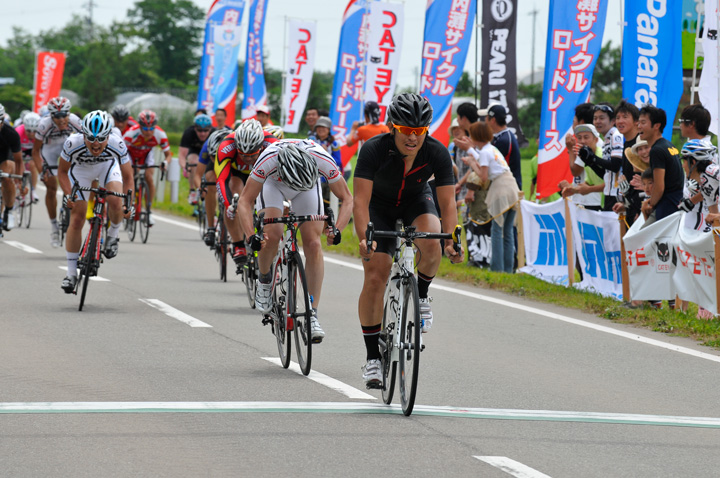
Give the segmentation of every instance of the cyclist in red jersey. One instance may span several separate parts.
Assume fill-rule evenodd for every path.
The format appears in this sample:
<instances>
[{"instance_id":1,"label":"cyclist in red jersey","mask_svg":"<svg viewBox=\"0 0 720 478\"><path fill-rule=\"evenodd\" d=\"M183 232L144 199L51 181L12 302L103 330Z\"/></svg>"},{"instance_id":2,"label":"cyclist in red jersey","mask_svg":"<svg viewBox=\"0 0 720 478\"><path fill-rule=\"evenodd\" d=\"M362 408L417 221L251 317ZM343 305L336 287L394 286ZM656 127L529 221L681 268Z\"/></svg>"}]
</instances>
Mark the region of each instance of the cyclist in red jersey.
<instances>
[{"instance_id":1,"label":"cyclist in red jersey","mask_svg":"<svg viewBox=\"0 0 720 478\"><path fill-rule=\"evenodd\" d=\"M157 116L152 110L142 110L138 119L139 124L127 130L123 138L128 148L128 152L131 158L133 165L146 165L150 166L154 165L153 148L158 146L163 150L165 158L165 162L169 162L172 155L166 133L161 128L157 126ZM155 193L155 187L151 169L145 169L145 176L148 188L147 205L150 211ZM150 226L154 225L154 220L150 212L148 215L148 222Z\"/></svg>"},{"instance_id":2,"label":"cyclist in red jersey","mask_svg":"<svg viewBox=\"0 0 720 478\"><path fill-rule=\"evenodd\" d=\"M215 168L217 179L216 185L218 198L226 212L227 219L226 224L233 243L232 257L237 266L241 266L247 261L247 253L244 240L246 235L252 234L252 231L243 231L239 221L227 207L230 203L230 198L235 194L240 194L249 175L259 155L268 145L279 140L270 132L266 132L257 120L251 119L241 123L234 132L229 134L219 146Z\"/></svg>"}]
</instances>

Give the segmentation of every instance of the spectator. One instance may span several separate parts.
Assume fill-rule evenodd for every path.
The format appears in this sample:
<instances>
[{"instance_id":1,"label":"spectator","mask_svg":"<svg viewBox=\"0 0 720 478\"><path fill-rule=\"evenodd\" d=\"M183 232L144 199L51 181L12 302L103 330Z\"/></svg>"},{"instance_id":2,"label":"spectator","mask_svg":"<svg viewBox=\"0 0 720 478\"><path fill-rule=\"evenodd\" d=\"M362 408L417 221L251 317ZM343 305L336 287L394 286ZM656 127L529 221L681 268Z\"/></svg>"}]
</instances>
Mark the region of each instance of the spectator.
<instances>
[{"instance_id":1,"label":"spectator","mask_svg":"<svg viewBox=\"0 0 720 478\"><path fill-rule=\"evenodd\" d=\"M269 108L265 105L257 105L256 108L256 118L260 123L262 127L268 126L270 119L270 112Z\"/></svg>"},{"instance_id":2,"label":"spectator","mask_svg":"<svg viewBox=\"0 0 720 478\"><path fill-rule=\"evenodd\" d=\"M650 167L653 173L653 184L650 198L643 202L642 210L646 217L654 210L658 221L678 210L678 205L682 199L684 176L678 152L674 145L662 136L663 131L666 125L667 118L664 110L648 104L641 108L638 126L640 138L646 140L651 147L650 154Z\"/></svg>"},{"instance_id":3,"label":"spectator","mask_svg":"<svg viewBox=\"0 0 720 478\"><path fill-rule=\"evenodd\" d=\"M580 166L575 164L576 149L575 147L577 143L573 133L576 126L580 124L592 124L593 122L594 105L591 103L584 103L575 107L572 128L573 128L573 132L568 133L565 138L566 147L569 154L571 172L575 176L580 175L584 170L585 165Z\"/></svg>"},{"instance_id":4,"label":"spectator","mask_svg":"<svg viewBox=\"0 0 720 478\"><path fill-rule=\"evenodd\" d=\"M639 119L639 110L635 105L624 100L622 100L618 105L616 109L616 116L615 125L624 138L624 147L622 157L622 162L617 207L613 206L613 211L619 213L624 211L626 216L626 221L630 227L633 223L635 218L639 215L642 202L641 193L636 189L629 186L629 182L633 177L636 171L632 163L629 161L628 154L636 143L638 139L637 123ZM637 171L639 175L645 167Z\"/></svg>"},{"instance_id":5,"label":"spectator","mask_svg":"<svg viewBox=\"0 0 720 478\"><path fill-rule=\"evenodd\" d=\"M311 107L306 110L305 117L305 121L309 129L307 133L308 136L312 135L314 131L315 125L320 115L317 108Z\"/></svg>"},{"instance_id":6,"label":"spectator","mask_svg":"<svg viewBox=\"0 0 720 478\"><path fill-rule=\"evenodd\" d=\"M654 183L654 174L652 168L648 168L642 172L641 177L641 181L643 190L647 198L646 202L652 199L652 195ZM642 211L646 221L644 227L648 225L657 220L656 214L656 210L651 210L644 207ZM649 301L652 303L655 303L659 301Z\"/></svg>"},{"instance_id":7,"label":"spectator","mask_svg":"<svg viewBox=\"0 0 720 478\"><path fill-rule=\"evenodd\" d=\"M194 114L194 116L197 116L203 114L207 115L208 114L206 109L204 108L198 108Z\"/></svg>"},{"instance_id":8,"label":"spectator","mask_svg":"<svg viewBox=\"0 0 720 478\"><path fill-rule=\"evenodd\" d=\"M684 108L680 116L679 122L681 135L689 140L683 147L684 152L686 145L691 147L687 150L691 152L696 149L693 145L698 141L710 141L708 130L711 120L711 115L701 104L693 104ZM688 189L684 185L683 192L683 199L690 199L691 202L683 201L682 209L687 212L684 223L686 227L698 230L710 230L710 226L704 222L704 218L708 213L707 205L703 203L703 198L700 192L690 197ZM687 167L687 162L683 161L686 177L690 171ZM717 153L714 158L717 163ZM683 159L687 159L685 156L683 152Z\"/></svg>"},{"instance_id":9,"label":"spectator","mask_svg":"<svg viewBox=\"0 0 720 478\"><path fill-rule=\"evenodd\" d=\"M515 178L518 189L522 190L521 158L520 149L515 135L507 126L506 120L507 114L505 107L499 104L495 104L488 108L487 119L487 123L490 127L493 135L492 145L496 147L503 156L512 173Z\"/></svg>"},{"instance_id":10,"label":"spectator","mask_svg":"<svg viewBox=\"0 0 720 478\"><path fill-rule=\"evenodd\" d=\"M649 157L650 147L646 141L638 139L633 145L624 151L624 155L627 159L628 164L623 166L624 178L627 173L625 180L628 182L628 186L623 186L628 192L623 191L623 202L618 202L612 210L619 214L624 213L628 224L632 225L639 215L642 203L647 198L642 187L641 175L649 166Z\"/></svg>"},{"instance_id":11,"label":"spectator","mask_svg":"<svg viewBox=\"0 0 720 478\"><path fill-rule=\"evenodd\" d=\"M227 114L226 110L222 108L219 108L215 110L215 115L216 129L222 129L226 127Z\"/></svg>"},{"instance_id":12,"label":"spectator","mask_svg":"<svg viewBox=\"0 0 720 478\"><path fill-rule=\"evenodd\" d=\"M318 144L333 157L340 171L343 170L340 148L339 144L331 133L332 123L329 117L324 116L320 116L316 122L313 134L307 138ZM326 208L330 205L330 187L326 180L322 177L321 184L323 198Z\"/></svg>"},{"instance_id":13,"label":"spectator","mask_svg":"<svg viewBox=\"0 0 720 478\"><path fill-rule=\"evenodd\" d=\"M601 210L602 206L604 184L601 178L587 165L578 156L573 163L576 172L581 168L571 184L566 181L562 181L559 185L563 197L570 197L575 204L582 206L586 209L598 211ZM597 154L601 154L602 148L600 140L600 135L592 124L579 124L574 129L575 150L580 151L587 149ZM579 155L579 152L570 156Z\"/></svg>"},{"instance_id":14,"label":"spectator","mask_svg":"<svg viewBox=\"0 0 720 478\"><path fill-rule=\"evenodd\" d=\"M476 122L470 128L470 135L475 146L470 153L476 161L470 161L470 165L479 177L481 182L491 181L486 200L492 220L491 235L492 239L491 270L513 273L515 251L513 230L516 213L515 207L519 200L519 189L507 163L501 152L490 143L494 138L489 124L485 122Z\"/></svg>"},{"instance_id":15,"label":"spectator","mask_svg":"<svg viewBox=\"0 0 720 478\"><path fill-rule=\"evenodd\" d=\"M456 175L456 201L458 208L462 208L463 221L467 219L467 207L462 207L465 203L465 199L467 192L467 179L472 169L462 159L468 155L468 149L472 145L466 131L460 125L456 117L452 122L449 131L452 141L449 146L449 151L453 162Z\"/></svg>"},{"instance_id":16,"label":"spectator","mask_svg":"<svg viewBox=\"0 0 720 478\"><path fill-rule=\"evenodd\" d=\"M370 101L365 104L364 111L365 123L363 124L357 121L353 122L351 129L346 139L347 146L351 146L360 141L360 145L372 137L384 133L389 133L389 129L386 124L380 124L380 117L381 111L379 106L375 101Z\"/></svg>"},{"instance_id":17,"label":"spectator","mask_svg":"<svg viewBox=\"0 0 720 478\"><path fill-rule=\"evenodd\" d=\"M708 210L709 202L704 199L702 191L696 191L693 195L685 183L683 190L683 200L678 208L686 212L684 219L684 226L687 228L707 232L711 231L711 226L705 220L709 213L714 211ZM698 163L716 160L717 150L710 141L702 139L689 139L683 146L681 151L682 159L682 164L686 177L691 178L691 173Z\"/></svg>"},{"instance_id":18,"label":"spectator","mask_svg":"<svg viewBox=\"0 0 720 478\"><path fill-rule=\"evenodd\" d=\"M679 121L681 135L689 140L694 139L710 141L709 132L709 128L711 121L711 116L708 110L700 104L695 104L686 106L681 113Z\"/></svg>"},{"instance_id":19,"label":"spectator","mask_svg":"<svg viewBox=\"0 0 720 478\"><path fill-rule=\"evenodd\" d=\"M470 102L466 102L459 105L456 111L457 115L456 119L459 127L463 129L468 135L469 133L470 124L471 125L479 120L478 110L475 104Z\"/></svg>"}]
</instances>

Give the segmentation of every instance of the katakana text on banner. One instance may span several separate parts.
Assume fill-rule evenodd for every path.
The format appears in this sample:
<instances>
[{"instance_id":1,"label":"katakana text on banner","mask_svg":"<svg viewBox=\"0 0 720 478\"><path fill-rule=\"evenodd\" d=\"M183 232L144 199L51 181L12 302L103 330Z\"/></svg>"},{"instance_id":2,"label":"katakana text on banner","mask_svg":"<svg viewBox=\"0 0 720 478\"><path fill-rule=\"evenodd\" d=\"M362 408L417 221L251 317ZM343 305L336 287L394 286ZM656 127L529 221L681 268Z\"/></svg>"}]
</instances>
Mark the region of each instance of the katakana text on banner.
<instances>
[{"instance_id":1,"label":"katakana text on banner","mask_svg":"<svg viewBox=\"0 0 720 478\"><path fill-rule=\"evenodd\" d=\"M307 101L314 70L316 43L316 23L298 20L290 20L289 25L289 61L286 72L283 105L286 117L283 128L286 132L297 133L299 126Z\"/></svg>"},{"instance_id":2,"label":"katakana text on banner","mask_svg":"<svg viewBox=\"0 0 720 478\"><path fill-rule=\"evenodd\" d=\"M36 60L34 76L34 87L35 93L33 105L33 111L37 112L53 98L59 96L63 78L66 55L61 52L41 51L36 54Z\"/></svg>"},{"instance_id":3,"label":"katakana text on banner","mask_svg":"<svg viewBox=\"0 0 720 478\"><path fill-rule=\"evenodd\" d=\"M452 109L452 101L456 85L462 74L466 59L475 19L476 0L428 0L426 8L424 38L422 53L422 66L419 93L430 101L433 108L433 119L429 133L444 144L448 144L449 138L448 129L450 125Z\"/></svg>"},{"instance_id":4,"label":"katakana text on banner","mask_svg":"<svg viewBox=\"0 0 720 478\"><path fill-rule=\"evenodd\" d=\"M247 53L244 71L242 118L253 118L256 114L256 106L267 105L267 94L264 76L263 55L263 44L265 20L268 0L252 0L249 10L249 20L247 44Z\"/></svg>"},{"instance_id":5,"label":"katakana text on banner","mask_svg":"<svg viewBox=\"0 0 720 478\"><path fill-rule=\"evenodd\" d=\"M245 7L245 0L215 0L208 12L206 22L198 91L198 107L206 109L214 118L214 112L220 107L227 111L227 124L233 124L236 112L235 108L237 91L238 57L241 39L240 23Z\"/></svg>"},{"instance_id":6,"label":"katakana text on banner","mask_svg":"<svg viewBox=\"0 0 720 478\"><path fill-rule=\"evenodd\" d=\"M537 187L538 197L543 198L558 192L558 183L563 180L572 181L565 141L566 134L571 133L575 107L588 99L594 68L601 48L606 16L607 0L550 0L549 22L547 43L538 158L538 182Z\"/></svg>"},{"instance_id":7,"label":"katakana text on banner","mask_svg":"<svg viewBox=\"0 0 720 478\"><path fill-rule=\"evenodd\" d=\"M662 135L670 141L672 135L672 127L680 99L683 92L681 27L682 23L682 0L635 0L625 2L625 26L623 36L621 72L623 88L623 96L639 107L649 103L663 109L667 115L667 124ZM717 80L715 74L712 75L717 90Z\"/></svg>"}]
</instances>

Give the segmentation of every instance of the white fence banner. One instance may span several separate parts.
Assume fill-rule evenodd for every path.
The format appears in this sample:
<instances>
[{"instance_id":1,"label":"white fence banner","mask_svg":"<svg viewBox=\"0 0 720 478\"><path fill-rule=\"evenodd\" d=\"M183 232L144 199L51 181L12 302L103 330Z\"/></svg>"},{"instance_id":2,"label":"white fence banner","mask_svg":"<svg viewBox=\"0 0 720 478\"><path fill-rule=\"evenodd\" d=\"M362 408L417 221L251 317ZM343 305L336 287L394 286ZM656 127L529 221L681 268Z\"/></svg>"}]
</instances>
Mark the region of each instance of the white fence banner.
<instances>
[{"instance_id":1,"label":"white fence banner","mask_svg":"<svg viewBox=\"0 0 720 478\"><path fill-rule=\"evenodd\" d=\"M570 209L573 222L573 243L582 274L582 281L574 286L578 288L622 300L622 263L619 224L617 214L612 212L601 212L589 210L572 205Z\"/></svg>"},{"instance_id":2,"label":"white fence banner","mask_svg":"<svg viewBox=\"0 0 720 478\"><path fill-rule=\"evenodd\" d=\"M566 285L568 284L568 272L565 209L564 203L562 199L546 204L537 204L525 200L521 201L521 205L526 261L526 266L520 269L521 272L530 274L548 282Z\"/></svg>"},{"instance_id":3,"label":"white fence banner","mask_svg":"<svg viewBox=\"0 0 720 478\"><path fill-rule=\"evenodd\" d=\"M678 241L674 248L672 260L676 262L676 269L673 279L678 295L681 299L693 302L713 312L717 311L717 301L715 267L715 257L713 236L711 232L702 232L679 226Z\"/></svg>"},{"instance_id":4,"label":"white fence banner","mask_svg":"<svg viewBox=\"0 0 720 478\"><path fill-rule=\"evenodd\" d=\"M289 62L286 73L283 103L283 110L285 114L285 121L283 128L286 132L297 133L307 101L314 71L316 43L316 23L308 21L289 20Z\"/></svg>"}]
</instances>

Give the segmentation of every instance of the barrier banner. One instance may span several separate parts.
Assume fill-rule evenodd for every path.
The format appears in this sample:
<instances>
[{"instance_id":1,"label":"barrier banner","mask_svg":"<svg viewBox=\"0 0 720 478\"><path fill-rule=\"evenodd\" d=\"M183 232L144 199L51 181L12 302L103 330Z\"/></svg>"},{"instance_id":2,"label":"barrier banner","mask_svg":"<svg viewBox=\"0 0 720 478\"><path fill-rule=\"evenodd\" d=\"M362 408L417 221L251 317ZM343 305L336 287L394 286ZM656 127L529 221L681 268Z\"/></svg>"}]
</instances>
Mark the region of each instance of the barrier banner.
<instances>
[{"instance_id":1,"label":"barrier banner","mask_svg":"<svg viewBox=\"0 0 720 478\"><path fill-rule=\"evenodd\" d=\"M569 160L564 139L567 133L571 133L575 107L588 99L595 65L601 48L606 17L607 1L550 0L549 20L543 92L538 159L537 194L539 198L544 198L558 192L558 183L564 180L573 182L569 167Z\"/></svg>"},{"instance_id":2,"label":"barrier banner","mask_svg":"<svg viewBox=\"0 0 720 478\"><path fill-rule=\"evenodd\" d=\"M452 109L452 101L456 85L462 74L468 51L474 25L476 8L476 0L428 0L426 8L422 62L419 94L427 98L433 108L433 119L429 133L443 144L448 144Z\"/></svg>"},{"instance_id":3,"label":"barrier banner","mask_svg":"<svg viewBox=\"0 0 720 478\"><path fill-rule=\"evenodd\" d=\"M66 54L62 52L43 51L39 51L36 55L35 69L34 74L34 92L33 111L37 113L44 106L53 98L59 96L63 77Z\"/></svg>"},{"instance_id":4,"label":"barrier banner","mask_svg":"<svg viewBox=\"0 0 720 478\"><path fill-rule=\"evenodd\" d=\"M199 108L205 108L214 119L214 113L219 107L227 110L227 123L232 125L235 120L236 112L236 105L238 66L238 55L242 37L240 23L245 7L245 0L215 0L208 11L206 18L205 32L200 72L197 103Z\"/></svg>"},{"instance_id":5,"label":"barrier banner","mask_svg":"<svg viewBox=\"0 0 720 478\"><path fill-rule=\"evenodd\" d=\"M672 134L672 127L680 99L683 92L682 65L682 0L637 0L625 2L621 70L623 96L638 107L650 103L666 111L668 127L664 129L663 136L670 141ZM717 82L715 78L715 89L717 92Z\"/></svg>"},{"instance_id":6,"label":"barrier banner","mask_svg":"<svg viewBox=\"0 0 720 478\"><path fill-rule=\"evenodd\" d=\"M343 15L338 55L335 73L330 111L333 134L335 138L341 146L341 153L343 168L348 163L357 150L357 144L350 147L345 146L345 136L355 121L363 121L363 97L365 81L365 67L368 33L368 22L371 4L378 0L350 0Z\"/></svg>"},{"instance_id":7,"label":"barrier banner","mask_svg":"<svg viewBox=\"0 0 720 478\"><path fill-rule=\"evenodd\" d=\"M613 212L603 212L593 211L572 205L570 209L573 223L573 242L577 259L582 273L582 281L574 286L579 289L586 290L617 299L622 301L622 264L619 223L617 214Z\"/></svg>"},{"instance_id":8,"label":"barrier banner","mask_svg":"<svg viewBox=\"0 0 720 478\"><path fill-rule=\"evenodd\" d=\"M701 38L702 46L704 53L703 68L699 83L699 99L702 104L711 114L711 123L709 129L713 134L718 134L719 130L718 109L718 87L717 72L718 64L717 60L718 52L718 10L720 6L718 2L705 0L705 6L704 27Z\"/></svg>"},{"instance_id":9,"label":"barrier banner","mask_svg":"<svg viewBox=\"0 0 720 478\"><path fill-rule=\"evenodd\" d=\"M378 2L371 4L370 9L366 75L364 97L364 103L371 101L377 102L381 109L380 123L385 123L385 112L392 99L397 80L400 57L402 49L402 40L404 21L404 15L403 4Z\"/></svg>"},{"instance_id":10,"label":"barrier banner","mask_svg":"<svg viewBox=\"0 0 720 478\"><path fill-rule=\"evenodd\" d=\"M547 204L538 204L525 200L521 200L521 206L526 262L526 266L520 269L520 272L528 273L548 282L566 285L568 284L568 256L566 234L565 202L561 199Z\"/></svg>"},{"instance_id":11,"label":"barrier banner","mask_svg":"<svg viewBox=\"0 0 720 478\"><path fill-rule=\"evenodd\" d=\"M516 136L520 145L527 143L517 118L516 26L517 10L517 0L492 0L484 3L482 17L482 49L481 72L481 104L483 108L493 104L502 104L508 113L506 120L509 128Z\"/></svg>"},{"instance_id":12,"label":"barrier banner","mask_svg":"<svg viewBox=\"0 0 720 478\"><path fill-rule=\"evenodd\" d=\"M668 300L675 299L676 289L673 279L677 262L677 255L674 246L677 240L678 229L682 227L683 212L679 212L643 228L645 221L641 214L624 237L630 289L630 297L634 300Z\"/></svg>"},{"instance_id":13,"label":"barrier banner","mask_svg":"<svg viewBox=\"0 0 720 478\"><path fill-rule=\"evenodd\" d=\"M717 310L716 275L714 242L712 233L693 230L683 227L679 227L678 234L678 240L675 249L677 256L676 270L673 279L677 293L680 298L697 304L713 312Z\"/></svg>"},{"instance_id":14,"label":"barrier banner","mask_svg":"<svg viewBox=\"0 0 720 478\"><path fill-rule=\"evenodd\" d=\"M289 25L289 55L290 61L286 71L283 105L283 109L286 113L283 128L285 132L298 133L300 121L306 105L313 76L315 59L316 43L316 23L302 20L290 20Z\"/></svg>"},{"instance_id":15,"label":"barrier banner","mask_svg":"<svg viewBox=\"0 0 720 478\"><path fill-rule=\"evenodd\" d=\"M242 115L243 119L256 117L256 106L267 105L267 94L264 76L263 55L263 44L265 20L268 0L252 0L250 5L247 44L247 52L244 73Z\"/></svg>"}]
</instances>

